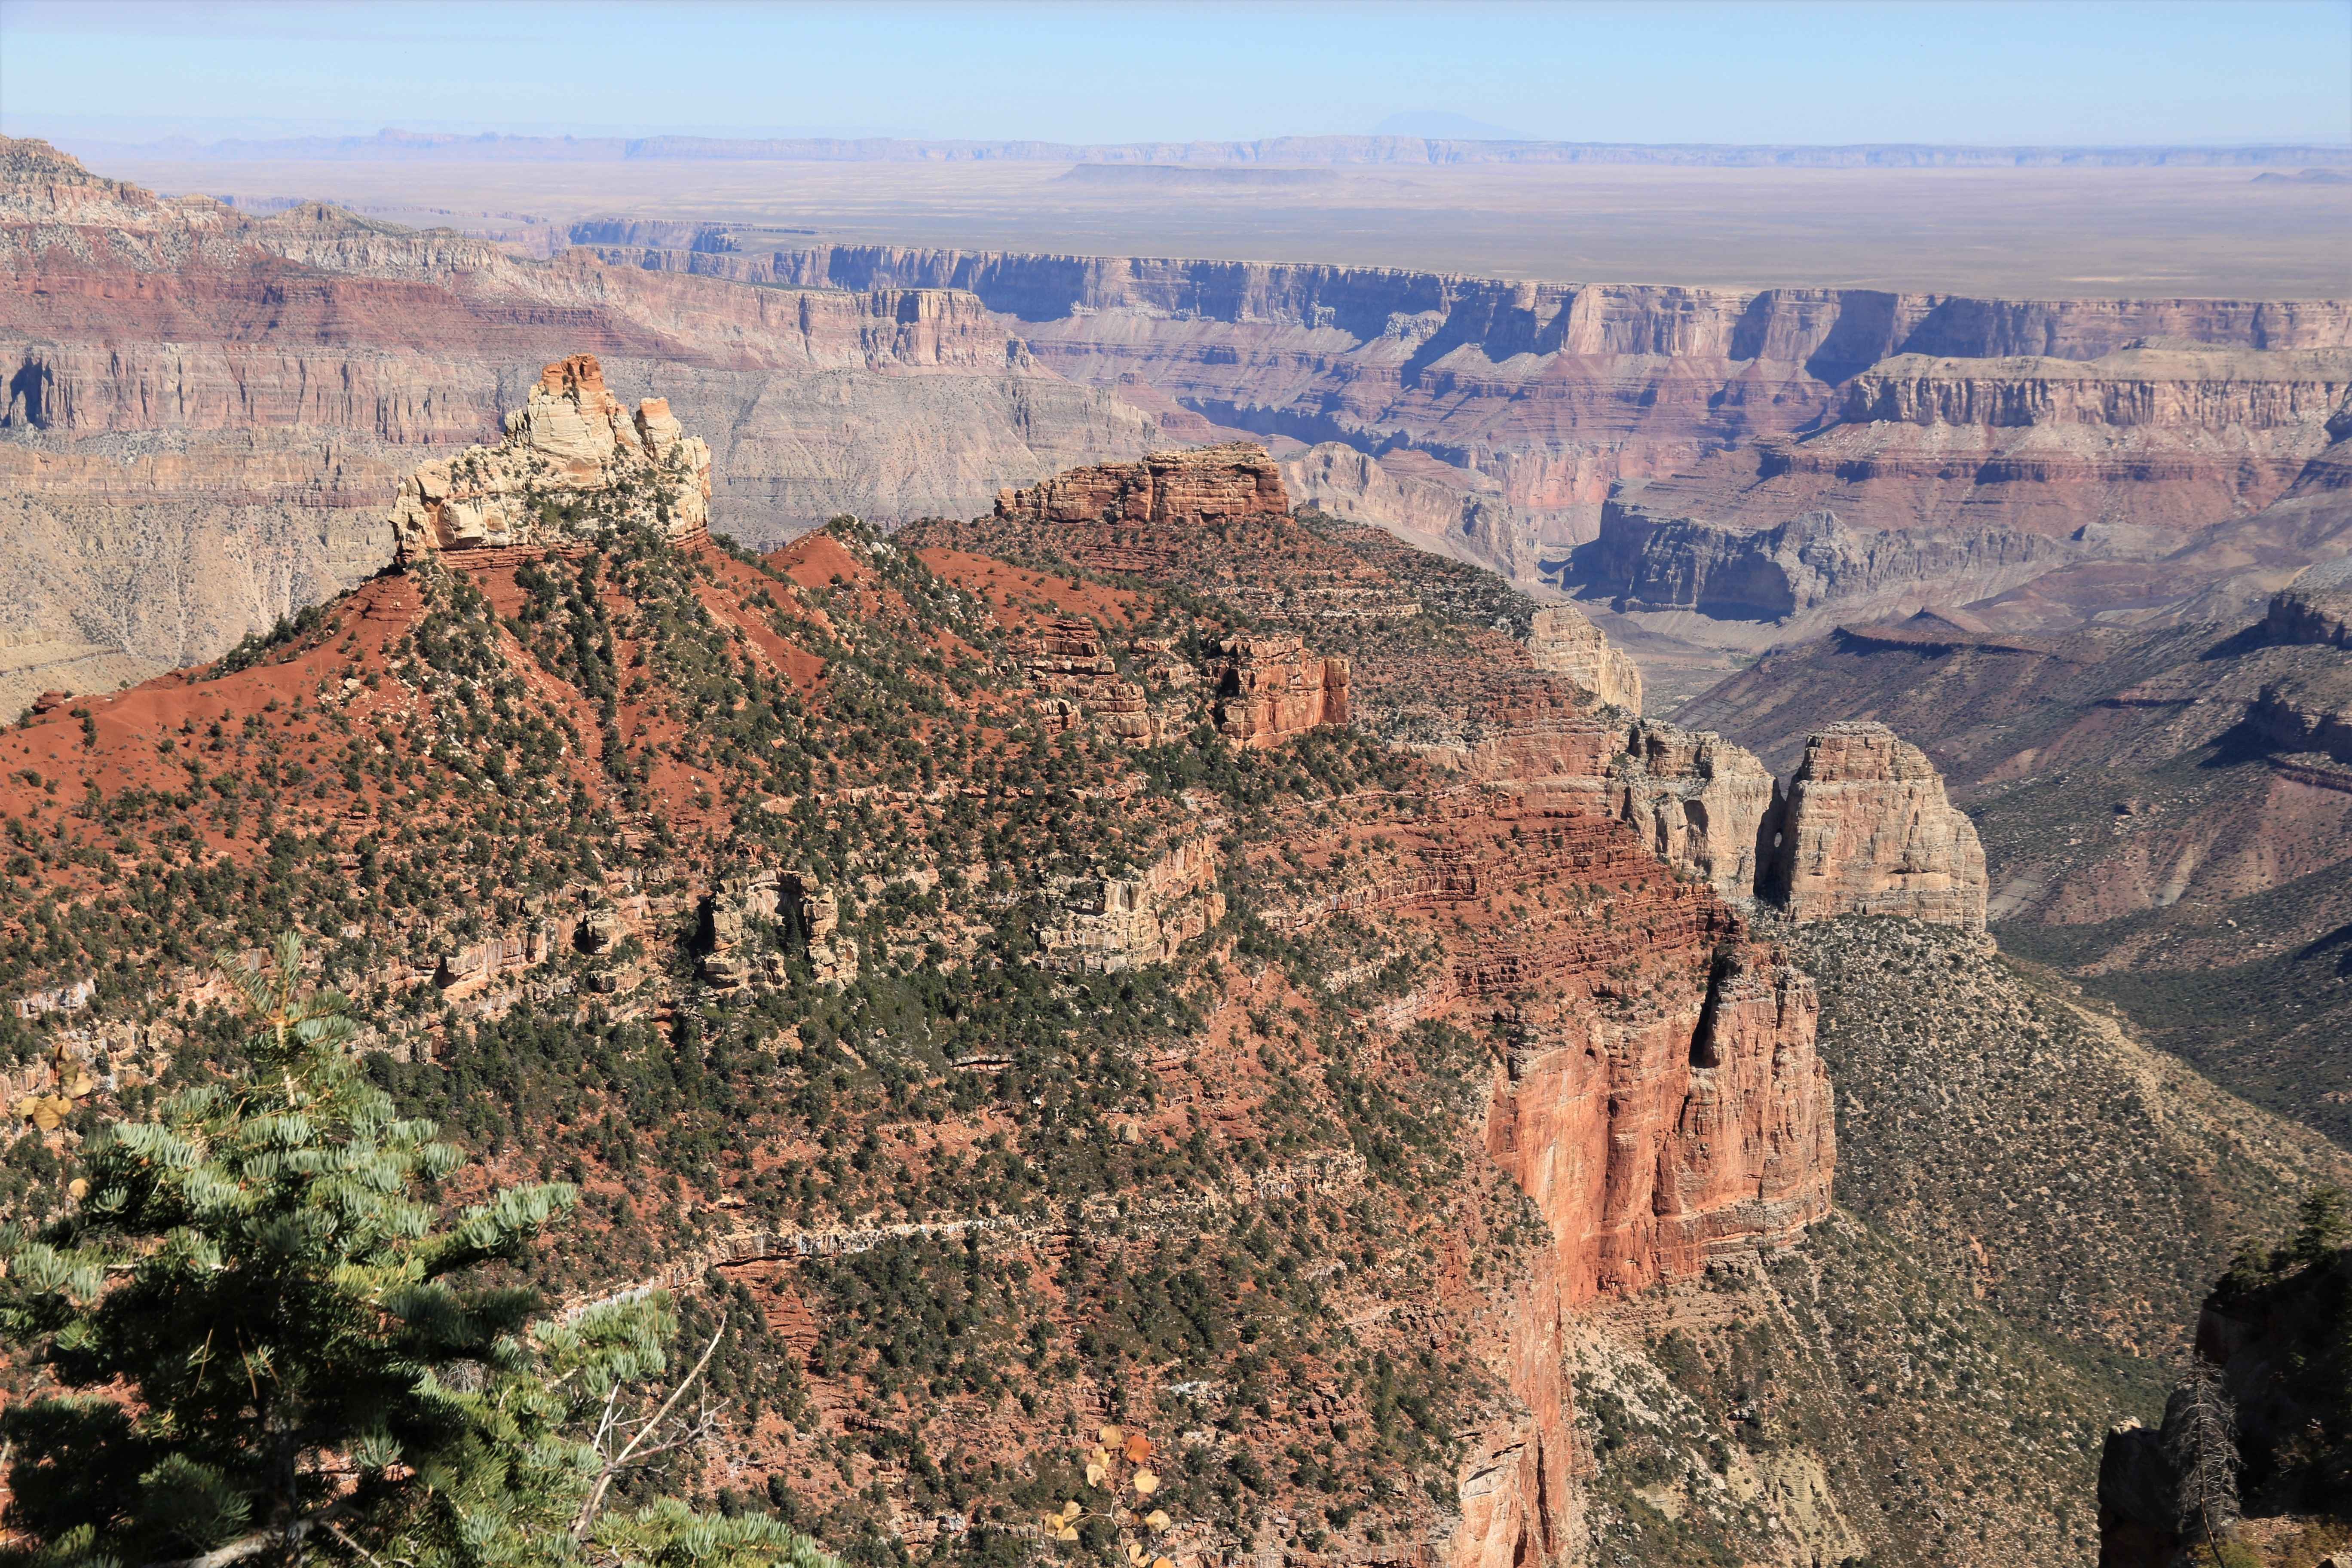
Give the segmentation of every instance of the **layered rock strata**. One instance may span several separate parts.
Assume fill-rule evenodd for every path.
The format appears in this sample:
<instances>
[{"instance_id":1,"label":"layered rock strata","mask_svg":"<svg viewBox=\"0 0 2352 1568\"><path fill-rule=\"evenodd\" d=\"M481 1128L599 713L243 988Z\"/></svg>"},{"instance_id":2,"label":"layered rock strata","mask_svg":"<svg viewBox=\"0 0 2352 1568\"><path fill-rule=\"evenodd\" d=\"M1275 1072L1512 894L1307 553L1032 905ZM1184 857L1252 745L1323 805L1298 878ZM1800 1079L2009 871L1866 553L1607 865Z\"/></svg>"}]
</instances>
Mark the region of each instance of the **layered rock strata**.
<instances>
[{"instance_id":1,"label":"layered rock strata","mask_svg":"<svg viewBox=\"0 0 2352 1568\"><path fill-rule=\"evenodd\" d=\"M1603 702L1640 715L1643 706L1643 681L1638 667L1580 611L1565 605L1553 605L1536 611L1526 644L1536 668L1562 675Z\"/></svg>"},{"instance_id":2,"label":"layered rock strata","mask_svg":"<svg viewBox=\"0 0 2352 1568\"><path fill-rule=\"evenodd\" d=\"M1787 792L1768 885L1795 920L1826 919L1851 913L1900 916L1982 930L1986 910L1986 866L1977 830L1967 816L1948 804L1940 774L1924 754L1879 723L1843 721L1813 735Z\"/></svg>"},{"instance_id":3,"label":"layered rock strata","mask_svg":"<svg viewBox=\"0 0 2352 1568\"><path fill-rule=\"evenodd\" d=\"M1158 728L1144 688L1123 678L1099 631L1091 622L1064 617L1045 624L1022 641L1022 652L1033 687L1039 695L1047 729L1057 734L1091 719L1107 733L1125 741L1148 742L1157 738Z\"/></svg>"},{"instance_id":4,"label":"layered rock strata","mask_svg":"<svg viewBox=\"0 0 2352 1568\"><path fill-rule=\"evenodd\" d=\"M993 511L1000 521L1034 526L1106 525L1115 531L1109 539L1081 535L1082 564L1108 572L1147 567L1179 540L1136 538L1131 558L1120 554L1127 537L1120 530L1213 529L1223 523L1286 515L1290 507L1280 472L1264 448L1253 443L1238 443L1154 452L1136 463L1101 465L1061 473L1032 488L1001 490Z\"/></svg>"},{"instance_id":5,"label":"layered rock strata","mask_svg":"<svg viewBox=\"0 0 2352 1568\"><path fill-rule=\"evenodd\" d=\"M1038 931L1045 966L1064 972L1119 973L1171 960L1182 943L1202 934L1224 916L1225 900L1216 888L1217 864L1213 841L1202 836L1179 844L1135 877L1090 879L1071 889L1066 903Z\"/></svg>"},{"instance_id":6,"label":"layered rock strata","mask_svg":"<svg viewBox=\"0 0 2352 1568\"><path fill-rule=\"evenodd\" d=\"M1941 603L1963 603L1994 595L2083 558L2079 546L2011 527L1992 526L1962 531L1855 528L1830 510L1809 512L1756 529L1681 514L1645 486L1630 485L1602 507L1595 540L1573 552L1571 579L1582 593L1609 599L1619 611L1694 611L1717 620L1802 624L1808 613L1835 605L1836 614L1852 616L1876 601L1911 597L1930 590Z\"/></svg>"},{"instance_id":7,"label":"layered rock strata","mask_svg":"<svg viewBox=\"0 0 2352 1568\"><path fill-rule=\"evenodd\" d=\"M546 366L523 406L509 414L504 441L425 464L403 483L388 517L403 561L415 561L435 552L541 545L576 533L580 504L594 500L601 526L625 520L651 526L674 541L693 537L708 528L711 456L703 439L686 437L665 399L646 398L629 415L607 387L596 358L583 353Z\"/></svg>"},{"instance_id":8,"label":"layered rock strata","mask_svg":"<svg viewBox=\"0 0 2352 1568\"><path fill-rule=\"evenodd\" d=\"M1820 289L1745 290L1527 283L1368 268L853 247L811 247L724 258L782 282L965 288L1012 321L1044 363L1106 389L1129 385L1217 425L1308 442L1287 464L1296 488L1315 503L1529 582L1544 577L1594 593L1626 594L1627 573L1589 574L1572 551L1592 540L1603 502L1649 483L1656 510L1737 537L1834 512L1844 539L1791 540L1764 554L1835 556L1805 571L1799 596L1858 609L1874 595L1961 604L2061 572L2075 559L2146 562L2155 597L2190 596L2209 579L2165 559L2205 528L2274 502L2322 464L2352 373L2352 305L2344 301L2004 300ZM2112 590L2085 575L2058 578L2029 612L2035 624L2078 622ZM1730 599L1730 620L1782 619L1768 597ZM1798 617L1776 641L1823 630Z\"/></svg>"},{"instance_id":9,"label":"layered rock strata","mask_svg":"<svg viewBox=\"0 0 2352 1568\"><path fill-rule=\"evenodd\" d=\"M1222 646L1215 672L1214 723L1218 732L1244 750L1272 749L1319 727L1346 727L1350 719L1349 694L1349 663L1345 658L1314 656L1297 635L1230 638Z\"/></svg>"}]
</instances>

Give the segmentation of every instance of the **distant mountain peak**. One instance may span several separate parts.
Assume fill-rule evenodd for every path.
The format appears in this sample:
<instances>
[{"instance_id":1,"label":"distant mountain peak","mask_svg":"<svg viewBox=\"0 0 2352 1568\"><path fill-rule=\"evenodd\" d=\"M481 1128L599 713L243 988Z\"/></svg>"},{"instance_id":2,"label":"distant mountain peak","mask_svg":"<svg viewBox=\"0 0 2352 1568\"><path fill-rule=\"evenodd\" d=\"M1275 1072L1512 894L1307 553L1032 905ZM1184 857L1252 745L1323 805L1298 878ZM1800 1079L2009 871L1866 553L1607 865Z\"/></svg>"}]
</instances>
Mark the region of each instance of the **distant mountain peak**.
<instances>
[{"instance_id":1,"label":"distant mountain peak","mask_svg":"<svg viewBox=\"0 0 2352 1568\"><path fill-rule=\"evenodd\" d=\"M1434 110L1412 110L1391 113L1375 127L1374 134L1471 141L1534 141L1523 132L1503 127L1454 111Z\"/></svg>"}]
</instances>

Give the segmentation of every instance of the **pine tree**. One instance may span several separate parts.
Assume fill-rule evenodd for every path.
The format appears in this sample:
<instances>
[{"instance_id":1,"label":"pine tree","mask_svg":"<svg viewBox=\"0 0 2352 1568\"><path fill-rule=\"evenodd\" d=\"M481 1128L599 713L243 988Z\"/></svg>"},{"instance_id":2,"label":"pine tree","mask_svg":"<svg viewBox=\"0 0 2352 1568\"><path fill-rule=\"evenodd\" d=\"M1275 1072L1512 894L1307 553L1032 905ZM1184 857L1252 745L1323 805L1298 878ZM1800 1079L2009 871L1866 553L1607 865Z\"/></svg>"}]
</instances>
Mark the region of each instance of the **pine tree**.
<instances>
[{"instance_id":1,"label":"pine tree","mask_svg":"<svg viewBox=\"0 0 2352 1568\"><path fill-rule=\"evenodd\" d=\"M536 1292L492 1279L483 1266L515 1258L577 1195L562 1183L513 1189L447 1216L430 1199L460 1160L430 1122L401 1119L352 1058L356 1023L340 995L301 993L299 945L289 936L259 971L223 962L224 973L258 1024L237 1077L173 1095L150 1121L113 1123L89 1142L79 1206L11 1249L0 1298L0 1328L56 1385L0 1415L10 1450L16 1558L53 1565L341 1562L429 1568L572 1563L828 1564L812 1544L769 1517L706 1518L671 1499L627 1514L603 1508L613 1479L655 1454L708 1436L709 1420L677 1415L701 1363L664 1398L655 1387L676 1321L663 1296L606 1306L565 1321L535 1318Z\"/></svg>"}]
</instances>

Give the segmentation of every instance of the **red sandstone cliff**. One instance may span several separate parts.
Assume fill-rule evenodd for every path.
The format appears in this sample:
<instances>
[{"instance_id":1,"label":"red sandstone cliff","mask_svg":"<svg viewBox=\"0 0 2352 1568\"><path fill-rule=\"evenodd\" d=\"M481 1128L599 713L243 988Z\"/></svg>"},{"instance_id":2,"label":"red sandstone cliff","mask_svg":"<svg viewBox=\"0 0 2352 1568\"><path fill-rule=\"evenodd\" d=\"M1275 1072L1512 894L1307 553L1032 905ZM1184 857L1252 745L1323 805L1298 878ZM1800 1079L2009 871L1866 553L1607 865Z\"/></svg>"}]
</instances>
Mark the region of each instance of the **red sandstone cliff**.
<instances>
[{"instance_id":1,"label":"red sandstone cliff","mask_svg":"<svg viewBox=\"0 0 2352 1568\"><path fill-rule=\"evenodd\" d=\"M1244 749L1269 749L1321 726L1347 726L1350 718L1348 689L1350 666L1345 658L1319 658L1307 651L1297 636L1238 637L1225 642L1217 671L1216 725L1218 732Z\"/></svg>"}]
</instances>

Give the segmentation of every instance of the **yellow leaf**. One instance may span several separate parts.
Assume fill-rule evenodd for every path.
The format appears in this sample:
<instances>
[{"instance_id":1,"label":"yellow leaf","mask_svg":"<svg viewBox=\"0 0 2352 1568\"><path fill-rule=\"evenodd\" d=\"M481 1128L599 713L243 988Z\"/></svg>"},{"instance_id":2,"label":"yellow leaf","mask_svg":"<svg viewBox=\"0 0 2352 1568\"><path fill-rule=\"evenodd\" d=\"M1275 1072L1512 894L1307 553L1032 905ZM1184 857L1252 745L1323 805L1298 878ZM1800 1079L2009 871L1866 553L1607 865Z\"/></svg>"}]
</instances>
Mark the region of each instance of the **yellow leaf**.
<instances>
[{"instance_id":1,"label":"yellow leaf","mask_svg":"<svg viewBox=\"0 0 2352 1568\"><path fill-rule=\"evenodd\" d=\"M1064 1527L1056 1533L1055 1540L1066 1542L1074 1542L1079 1539L1077 1532L1074 1528Z\"/></svg>"},{"instance_id":2,"label":"yellow leaf","mask_svg":"<svg viewBox=\"0 0 2352 1568\"><path fill-rule=\"evenodd\" d=\"M96 1087L94 1079L87 1076L79 1076L65 1087L65 1093L73 1099L86 1098L93 1092Z\"/></svg>"},{"instance_id":3,"label":"yellow leaf","mask_svg":"<svg viewBox=\"0 0 2352 1568\"><path fill-rule=\"evenodd\" d=\"M37 1128L45 1132L55 1129L60 1124L60 1119L46 1100L37 1106L32 1114L32 1120Z\"/></svg>"},{"instance_id":4,"label":"yellow leaf","mask_svg":"<svg viewBox=\"0 0 2352 1568\"><path fill-rule=\"evenodd\" d=\"M1060 1516L1065 1521L1073 1521L1082 1517L1085 1511L1081 1503L1074 1499L1066 1501Z\"/></svg>"},{"instance_id":5,"label":"yellow leaf","mask_svg":"<svg viewBox=\"0 0 2352 1568\"><path fill-rule=\"evenodd\" d=\"M1110 1457L1107 1450L1098 1447L1091 1451L1091 1462L1108 1468L1111 1461Z\"/></svg>"},{"instance_id":6,"label":"yellow leaf","mask_svg":"<svg viewBox=\"0 0 2352 1568\"><path fill-rule=\"evenodd\" d=\"M30 1096L19 1098L15 1106L16 1114L24 1119L32 1119L40 1101L37 1098Z\"/></svg>"},{"instance_id":7,"label":"yellow leaf","mask_svg":"<svg viewBox=\"0 0 2352 1568\"><path fill-rule=\"evenodd\" d=\"M69 1182L67 1191L69 1197L77 1201L86 1196L89 1191L89 1184L86 1179L78 1177Z\"/></svg>"},{"instance_id":8,"label":"yellow leaf","mask_svg":"<svg viewBox=\"0 0 2352 1568\"><path fill-rule=\"evenodd\" d=\"M1100 1442L1106 1448L1118 1445L1123 1439L1123 1429L1116 1426L1106 1426L1100 1429L1098 1436Z\"/></svg>"},{"instance_id":9,"label":"yellow leaf","mask_svg":"<svg viewBox=\"0 0 2352 1568\"><path fill-rule=\"evenodd\" d=\"M1104 1466L1098 1463L1089 1462L1086 1468L1086 1479L1088 1485L1099 1486L1107 1473Z\"/></svg>"},{"instance_id":10,"label":"yellow leaf","mask_svg":"<svg viewBox=\"0 0 2352 1568\"><path fill-rule=\"evenodd\" d=\"M1172 1521L1170 1515L1163 1510L1155 1510L1144 1519L1143 1522L1153 1531L1166 1531Z\"/></svg>"},{"instance_id":11,"label":"yellow leaf","mask_svg":"<svg viewBox=\"0 0 2352 1568\"><path fill-rule=\"evenodd\" d=\"M1127 1548L1127 1554L1129 1563L1139 1563L1145 1555L1139 1544L1129 1542Z\"/></svg>"},{"instance_id":12,"label":"yellow leaf","mask_svg":"<svg viewBox=\"0 0 2352 1568\"><path fill-rule=\"evenodd\" d=\"M1058 1512L1047 1512L1041 1515L1041 1522L1047 1531L1058 1530L1061 1526L1061 1520Z\"/></svg>"},{"instance_id":13,"label":"yellow leaf","mask_svg":"<svg viewBox=\"0 0 2352 1568\"><path fill-rule=\"evenodd\" d=\"M1148 1496L1157 1489L1160 1484L1160 1479L1156 1473L1147 1470L1137 1472L1132 1480L1132 1484L1139 1494Z\"/></svg>"}]
</instances>

